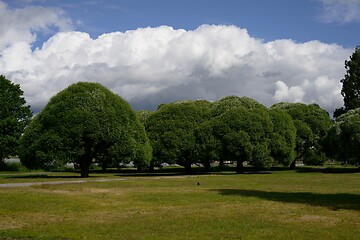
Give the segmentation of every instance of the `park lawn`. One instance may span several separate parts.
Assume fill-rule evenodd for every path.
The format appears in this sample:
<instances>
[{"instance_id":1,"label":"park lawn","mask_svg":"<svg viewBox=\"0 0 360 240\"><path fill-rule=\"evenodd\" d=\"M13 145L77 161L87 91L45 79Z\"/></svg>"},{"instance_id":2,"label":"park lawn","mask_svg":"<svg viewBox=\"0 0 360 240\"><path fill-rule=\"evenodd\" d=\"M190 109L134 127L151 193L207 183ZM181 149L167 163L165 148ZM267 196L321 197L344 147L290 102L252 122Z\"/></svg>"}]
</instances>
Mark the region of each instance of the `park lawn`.
<instances>
[{"instance_id":1,"label":"park lawn","mask_svg":"<svg viewBox=\"0 0 360 240\"><path fill-rule=\"evenodd\" d=\"M0 188L0 239L359 239L360 233L360 173L335 174L315 172L275 171L270 173L237 175L233 174L154 176L115 176L115 174L100 175L101 178L107 177L112 181L102 182L93 182L23 187ZM33 182L32 178L27 178L27 182ZM96 174L92 174L93 178L97 178Z\"/></svg>"}]
</instances>

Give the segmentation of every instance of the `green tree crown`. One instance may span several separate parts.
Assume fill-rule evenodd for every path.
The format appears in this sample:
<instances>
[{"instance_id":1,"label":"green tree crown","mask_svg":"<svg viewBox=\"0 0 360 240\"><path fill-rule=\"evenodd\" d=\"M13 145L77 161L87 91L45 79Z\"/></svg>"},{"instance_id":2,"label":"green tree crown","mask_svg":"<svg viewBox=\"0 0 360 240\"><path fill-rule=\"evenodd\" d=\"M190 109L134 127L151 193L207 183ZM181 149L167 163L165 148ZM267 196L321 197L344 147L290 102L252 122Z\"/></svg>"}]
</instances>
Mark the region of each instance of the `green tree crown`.
<instances>
[{"instance_id":1,"label":"green tree crown","mask_svg":"<svg viewBox=\"0 0 360 240\"><path fill-rule=\"evenodd\" d=\"M87 178L89 165L95 160L103 164L115 164L121 162L127 163L131 161L139 168L146 166L151 158L151 148L144 128L137 116L128 103L120 97L98 83L81 82L70 86L53 97L42 111L37 115L26 130L22 139L22 150L20 156L22 163L29 168L49 168L63 165L69 162L73 162L79 164L82 171L82 176Z\"/></svg>"},{"instance_id":2,"label":"green tree crown","mask_svg":"<svg viewBox=\"0 0 360 240\"><path fill-rule=\"evenodd\" d=\"M23 92L21 89L19 84L15 84L13 83L2 75L0 75L0 166L4 159L12 155L17 155L18 153L19 140L25 128L31 120L32 113L23 96Z\"/></svg>"},{"instance_id":3,"label":"green tree crown","mask_svg":"<svg viewBox=\"0 0 360 240\"><path fill-rule=\"evenodd\" d=\"M336 118L350 110L355 109L360 107L360 46L356 46L354 53L350 56L350 60L346 60L345 63L346 73L344 77L340 82L342 83L342 88L341 93L343 97L344 105L343 107L339 108L334 111L334 117Z\"/></svg>"}]
</instances>

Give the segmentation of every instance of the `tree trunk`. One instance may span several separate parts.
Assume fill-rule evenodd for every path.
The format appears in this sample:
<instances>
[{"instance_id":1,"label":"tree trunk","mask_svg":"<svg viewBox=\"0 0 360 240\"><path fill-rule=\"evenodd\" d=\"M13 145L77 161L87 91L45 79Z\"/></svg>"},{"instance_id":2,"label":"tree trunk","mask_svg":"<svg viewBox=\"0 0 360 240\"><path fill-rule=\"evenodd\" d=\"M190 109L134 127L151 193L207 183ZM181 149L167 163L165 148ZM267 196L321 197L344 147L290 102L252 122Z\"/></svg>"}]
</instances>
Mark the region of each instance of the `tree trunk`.
<instances>
[{"instance_id":1,"label":"tree trunk","mask_svg":"<svg viewBox=\"0 0 360 240\"><path fill-rule=\"evenodd\" d=\"M89 170L92 160L92 158L84 156L81 160L80 163L81 178L88 178L89 176Z\"/></svg>"},{"instance_id":2,"label":"tree trunk","mask_svg":"<svg viewBox=\"0 0 360 240\"><path fill-rule=\"evenodd\" d=\"M148 167L148 171L150 172L154 172L155 170L155 166L153 165L155 165L153 161L151 161L149 166Z\"/></svg>"},{"instance_id":3,"label":"tree trunk","mask_svg":"<svg viewBox=\"0 0 360 240\"><path fill-rule=\"evenodd\" d=\"M107 168L107 163L103 162L101 165L102 169L102 172L105 173Z\"/></svg>"},{"instance_id":4,"label":"tree trunk","mask_svg":"<svg viewBox=\"0 0 360 240\"><path fill-rule=\"evenodd\" d=\"M219 160L219 168L220 170L224 169L224 161L223 160Z\"/></svg>"},{"instance_id":5,"label":"tree trunk","mask_svg":"<svg viewBox=\"0 0 360 240\"><path fill-rule=\"evenodd\" d=\"M81 178L88 178L89 176L89 168L81 167Z\"/></svg>"},{"instance_id":6,"label":"tree trunk","mask_svg":"<svg viewBox=\"0 0 360 240\"><path fill-rule=\"evenodd\" d=\"M0 170L2 170L5 164L4 157L1 153L0 155Z\"/></svg>"},{"instance_id":7,"label":"tree trunk","mask_svg":"<svg viewBox=\"0 0 360 240\"><path fill-rule=\"evenodd\" d=\"M191 163L185 163L185 167L184 165L185 169L186 174L191 174L192 172Z\"/></svg>"},{"instance_id":8,"label":"tree trunk","mask_svg":"<svg viewBox=\"0 0 360 240\"><path fill-rule=\"evenodd\" d=\"M243 161L239 160L237 160L237 164L236 171L237 174L243 174L245 173L243 163Z\"/></svg>"},{"instance_id":9,"label":"tree trunk","mask_svg":"<svg viewBox=\"0 0 360 240\"><path fill-rule=\"evenodd\" d=\"M4 160L0 158L0 170L3 170L5 168L5 164Z\"/></svg>"},{"instance_id":10,"label":"tree trunk","mask_svg":"<svg viewBox=\"0 0 360 240\"><path fill-rule=\"evenodd\" d=\"M296 166L296 160L295 160L290 164L289 168L290 170L294 170Z\"/></svg>"},{"instance_id":11,"label":"tree trunk","mask_svg":"<svg viewBox=\"0 0 360 240\"><path fill-rule=\"evenodd\" d=\"M84 178L88 178L89 176L89 169L93 159L94 158L93 141L85 136L84 139L84 147L85 153L80 158L80 163L81 177Z\"/></svg>"},{"instance_id":12,"label":"tree trunk","mask_svg":"<svg viewBox=\"0 0 360 240\"><path fill-rule=\"evenodd\" d=\"M210 164L210 160L207 160L204 164L205 172L210 172L211 165Z\"/></svg>"}]
</instances>

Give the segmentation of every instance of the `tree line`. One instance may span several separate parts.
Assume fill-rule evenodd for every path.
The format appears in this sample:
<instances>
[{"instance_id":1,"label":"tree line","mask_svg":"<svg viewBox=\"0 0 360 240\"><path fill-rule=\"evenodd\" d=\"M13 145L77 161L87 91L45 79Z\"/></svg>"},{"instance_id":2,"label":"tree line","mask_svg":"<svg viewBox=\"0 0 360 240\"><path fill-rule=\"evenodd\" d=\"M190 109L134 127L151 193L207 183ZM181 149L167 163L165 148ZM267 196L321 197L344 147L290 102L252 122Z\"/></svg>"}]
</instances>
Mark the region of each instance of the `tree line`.
<instances>
[{"instance_id":1,"label":"tree line","mask_svg":"<svg viewBox=\"0 0 360 240\"><path fill-rule=\"evenodd\" d=\"M290 103L278 103L268 108L253 99L246 97L229 96L213 102L204 100L192 101L180 101L168 104L161 104L155 112L143 111L135 112L125 100L98 83L80 82L72 85L52 97L44 109L33 118L30 109L22 95L20 85L14 84L1 75L0 80L0 169L5 158L18 154L23 165L30 169L53 169L63 166L67 163L74 163L80 168L82 177L88 177L90 164L97 162L104 169L130 163L140 170L151 170L164 164L177 164L183 166L188 174L194 164L202 164L206 170L210 170L211 163L215 161L222 167L226 161L236 162L236 173L244 173L244 163L258 167L269 167L280 164L294 169L296 161L300 160L309 165L321 165L328 159L334 159L349 164L360 165L360 50L358 46L349 61L345 61L346 75L341 81L343 85L344 107L335 110L336 120L332 120L327 112L316 104Z\"/></svg>"}]
</instances>

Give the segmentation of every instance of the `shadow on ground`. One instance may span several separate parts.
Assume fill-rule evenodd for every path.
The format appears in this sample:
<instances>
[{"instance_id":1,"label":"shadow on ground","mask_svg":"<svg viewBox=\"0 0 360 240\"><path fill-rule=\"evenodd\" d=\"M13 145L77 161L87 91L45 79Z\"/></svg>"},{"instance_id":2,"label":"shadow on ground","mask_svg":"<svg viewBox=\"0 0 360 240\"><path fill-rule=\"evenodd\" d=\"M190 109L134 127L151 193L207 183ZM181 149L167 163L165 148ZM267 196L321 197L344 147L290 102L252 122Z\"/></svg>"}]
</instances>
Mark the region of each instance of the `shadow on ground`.
<instances>
[{"instance_id":1,"label":"shadow on ground","mask_svg":"<svg viewBox=\"0 0 360 240\"><path fill-rule=\"evenodd\" d=\"M350 168L351 167L326 167L328 168L320 167L319 168L313 167L298 167L297 169L296 167L296 172L301 173L309 173L318 172L323 173L342 174L355 173L359 172L359 169L354 167Z\"/></svg>"},{"instance_id":2,"label":"shadow on ground","mask_svg":"<svg viewBox=\"0 0 360 240\"><path fill-rule=\"evenodd\" d=\"M192 169L191 173L186 173L183 168L168 168L158 169L151 171L143 172L139 172L133 169L125 169L109 171L108 170L105 172L115 174L115 176L124 176L128 177L135 176L133 177L146 176L150 177L163 176L170 176L193 175L210 175L208 174L215 175L235 175L236 171L235 167L228 167L220 169L218 168L213 168L209 171L207 171L203 168L200 167ZM245 174L271 174L270 170L268 169L245 168Z\"/></svg>"},{"instance_id":3,"label":"shadow on ground","mask_svg":"<svg viewBox=\"0 0 360 240\"><path fill-rule=\"evenodd\" d=\"M341 193L337 194L326 194L303 192L272 192L257 190L226 189L214 189L210 191L218 192L223 195L230 196L235 196L256 197L262 199L273 201L276 201L284 203L296 203L305 204L313 206L326 207L330 209L335 211L341 209L353 210L360 211L360 195L356 194Z\"/></svg>"},{"instance_id":4,"label":"shadow on ground","mask_svg":"<svg viewBox=\"0 0 360 240\"><path fill-rule=\"evenodd\" d=\"M15 175L7 176L4 178L11 179L79 179L81 178L79 174L79 176L53 176L45 174L24 174L22 175Z\"/></svg>"}]
</instances>

